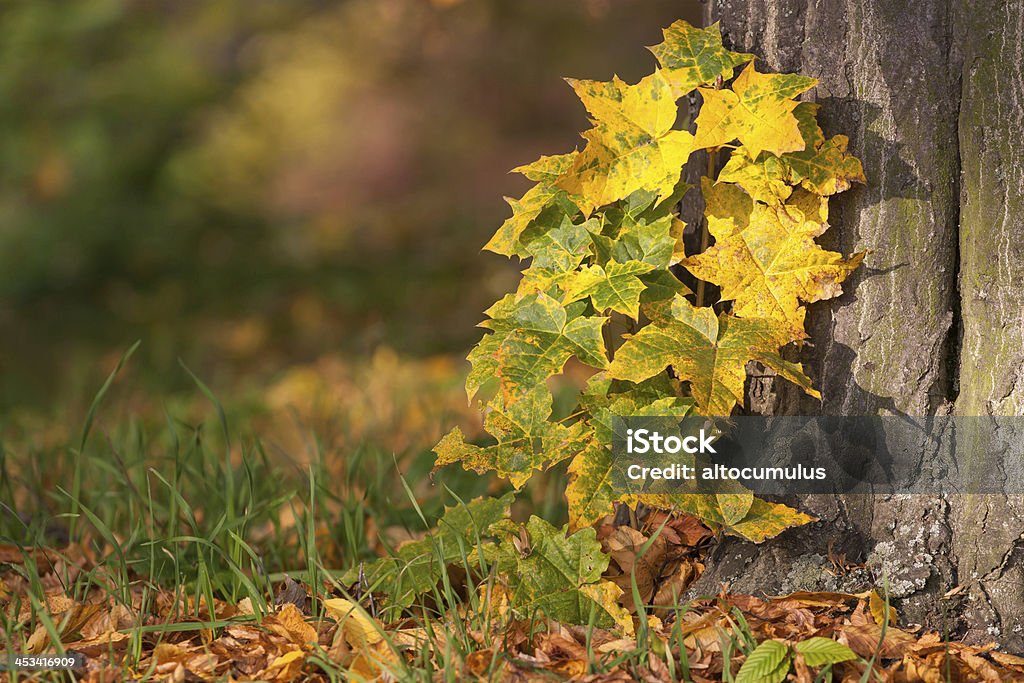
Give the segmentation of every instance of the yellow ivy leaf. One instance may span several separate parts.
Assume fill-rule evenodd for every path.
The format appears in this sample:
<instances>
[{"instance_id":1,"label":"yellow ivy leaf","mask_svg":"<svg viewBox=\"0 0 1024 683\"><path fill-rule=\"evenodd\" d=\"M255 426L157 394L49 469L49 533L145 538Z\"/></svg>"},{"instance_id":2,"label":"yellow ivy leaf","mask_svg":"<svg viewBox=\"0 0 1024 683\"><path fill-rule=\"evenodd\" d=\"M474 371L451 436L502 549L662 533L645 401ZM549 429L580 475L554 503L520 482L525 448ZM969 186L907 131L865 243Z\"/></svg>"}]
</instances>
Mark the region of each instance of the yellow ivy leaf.
<instances>
[{"instance_id":1,"label":"yellow ivy leaf","mask_svg":"<svg viewBox=\"0 0 1024 683\"><path fill-rule=\"evenodd\" d=\"M589 526L614 511L613 504L620 499L620 494L616 493L612 485L613 458L609 450L595 443L572 459L568 467L569 482L566 488L570 529L577 529Z\"/></svg>"},{"instance_id":2,"label":"yellow ivy leaf","mask_svg":"<svg viewBox=\"0 0 1024 683\"><path fill-rule=\"evenodd\" d=\"M701 414L709 416L729 416L737 402L742 402L746 363L758 361L801 387L810 395L820 397L799 365L785 360L779 354L779 349L789 341L788 332L767 319L739 318L723 314L717 317L711 308L697 308L681 297L675 297L666 318L655 320L634 335L628 336L608 367L607 375L612 378L640 382L672 367L679 379L690 382L691 393Z\"/></svg>"},{"instance_id":3,"label":"yellow ivy leaf","mask_svg":"<svg viewBox=\"0 0 1024 683\"><path fill-rule=\"evenodd\" d=\"M754 204L752 198L739 186L726 183L715 183L710 179L705 177L701 179L703 196L705 201L705 215L709 232L717 240L723 240L748 227Z\"/></svg>"},{"instance_id":4,"label":"yellow ivy leaf","mask_svg":"<svg viewBox=\"0 0 1024 683\"><path fill-rule=\"evenodd\" d=\"M719 76L726 80L733 78L733 68L754 59L754 55L745 53L735 53L723 47L722 38L718 21L705 29L696 28L683 20L679 20L663 31L664 40L661 44L649 48L658 60L677 98L688 93L698 86L713 83Z\"/></svg>"},{"instance_id":5,"label":"yellow ivy leaf","mask_svg":"<svg viewBox=\"0 0 1024 683\"><path fill-rule=\"evenodd\" d=\"M563 173L571 167L577 153L575 151L567 154L551 156L543 156L531 164L519 167L513 170L538 183L519 199L504 198L513 210L513 215L505 221L484 248L495 253L508 256L522 254L522 249L518 242L519 238L544 209L553 204L556 198L562 192L552 184Z\"/></svg>"},{"instance_id":6,"label":"yellow ivy leaf","mask_svg":"<svg viewBox=\"0 0 1024 683\"><path fill-rule=\"evenodd\" d=\"M719 493L715 494L715 501L720 511L723 523L728 526L741 522L747 515L753 505L754 497L750 491L740 493Z\"/></svg>"},{"instance_id":7,"label":"yellow ivy leaf","mask_svg":"<svg viewBox=\"0 0 1024 683\"><path fill-rule=\"evenodd\" d=\"M399 656L384 637L383 627L360 607L351 601L341 598L324 600L324 606L328 616L339 622L332 650L347 653L340 663L348 669L353 678L360 680L369 680L377 678L383 670L391 668L398 662ZM345 647L340 647L343 640Z\"/></svg>"},{"instance_id":8,"label":"yellow ivy leaf","mask_svg":"<svg viewBox=\"0 0 1024 683\"><path fill-rule=\"evenodd\" d=\"M638 189L657 192L659 198L669 197L676 188L682 169L693 148L693 137L690 133L673 129L678 113L672 88L659 70L634 85L629 85L617 77L609 82L568 79L571 85L593 118L594 127L582 134L589 144L576 158L570 169L557 180L556 186L568 192L585 215L589 215L594 209L627 197Z\"/></svg>"},{"instance_id":9,"label":"yellow ivy leaf","mask_svg":"<svg viewBox=\"0 0 1024 683\"><path fill-rule=\"evenodd\" d=\"M632 616L629 611L622 606L620 602L623 592L621 588L613 582L603 579L596 583L586 584L580 587L580 593L591 600L614 620L615 625L619 628L626 637L631 638L636 634Z\"/></svg>"},{"instance_id":10,"label":"yellow ivy leaf","mask_svg":"<svg viewBox=\"0 0 1024 683\"><path fill-rule=\"evenodd\" d=\"M869 609L876 624L880 626L895 626L898 620L898 614L896 609L891 605L887 605L885 600L880 596L876 590L872 589L869 593Z\"/></svg>"},{"instance_id":11,"label":"yellow ivy leaf","mask_svg":"<svg viewBox=\"0 0 1024 683\"><path fill-rule=\"evenodd\" d=\"M704 101L696 121L697 130L694 141L694 149L717 147L738 139L746 148L751 158L756 158L763 150L778 154L803 150L805 144L796 118L793 113L798 103L791 99L817 84L816 79L794 74L765 74L757 72L752 61L734 81L731 89L719 90L700 88Z\"/></svg>"},{"instance_id":12,"label":"yellow ivy leaf","mask_svg":"<svg viewBox=\"0 0 1024 683\"><path fill-rule=\"evenodd\" d=\"M814 242L813 234L806 231L802 213L794 208L784 211L756 203L746 227L720 240L705 252L688 258L682 263L695 277L719 285L722 289L722 299L734 301L733 313L739 317L766 318L780 323L790 339L798 340L807 337L804 327L805 308L800 302L814 302L841 295L841 282L863 261L863 252L846 259L840 254L824 250Z\"/></svg>"}]
</instances>

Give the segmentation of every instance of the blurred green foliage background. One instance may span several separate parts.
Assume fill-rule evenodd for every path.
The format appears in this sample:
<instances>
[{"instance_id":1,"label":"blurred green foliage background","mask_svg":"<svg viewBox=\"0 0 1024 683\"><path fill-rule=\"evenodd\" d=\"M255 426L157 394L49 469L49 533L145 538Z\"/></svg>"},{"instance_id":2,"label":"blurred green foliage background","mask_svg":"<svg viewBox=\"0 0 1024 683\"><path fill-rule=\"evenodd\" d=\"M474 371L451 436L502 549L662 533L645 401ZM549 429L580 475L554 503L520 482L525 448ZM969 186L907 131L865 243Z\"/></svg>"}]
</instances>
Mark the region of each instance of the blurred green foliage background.
<instances>
[{"instance_id":1,"label":"blurred green foliage background","mask_svg":"<svg viewBox=\"0 0 1024 683\"><path fill-rule=\"evenodd\" d=\"M542 155L569 151L586 125L585 111L559 77L638 79L654 62L642 46L659 42L661 28L679 18L700 21L696 0L100 0L9 0L0 7L0 383L0 408L47 408L68 395L89 394L132 340L143 340L136 364L150 386L169 391L192 382L177 366L178 357L213 385L243 377L269 378L332 354L380 360L380 349L393 349L401 357L463 354L476 339L481 311L515 283L515 266L479 249L508 213L502 195L518 196L528 184L507 170Z\"/></svg>"}]
</instances>

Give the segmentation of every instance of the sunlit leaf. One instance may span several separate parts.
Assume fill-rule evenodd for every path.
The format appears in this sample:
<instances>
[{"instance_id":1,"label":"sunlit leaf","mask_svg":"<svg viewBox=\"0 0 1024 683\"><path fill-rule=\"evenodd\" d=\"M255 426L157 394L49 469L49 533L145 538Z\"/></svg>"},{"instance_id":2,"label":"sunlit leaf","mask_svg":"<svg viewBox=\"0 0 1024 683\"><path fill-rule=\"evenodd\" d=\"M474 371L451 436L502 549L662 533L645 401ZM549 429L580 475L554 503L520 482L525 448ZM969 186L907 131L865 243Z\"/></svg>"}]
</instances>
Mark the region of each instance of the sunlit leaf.
<instances>
[{"instance_id":1,"label":"sunlit leaf","mask_svg":"<svg viewBox=\"0 0 1024 683\"><path fill-rule=\"evenodd\" d=\"M724 314L718 316L709 308L696 308L686 300L678 297L672 302L669 318L655 321L627 339L625 343L617 352L607 371L610 377L638 382L663 372L671 366L678 377L690 383L691 392L700 412L709 416L729 416L736 402L742 402L746 363L757 360L800 386L812 396L818 396L799 364L783 360L778 350L790 340L770 320L737 318Z\"/></svg>"},{"instance_id":2,"label":"sunlit leaf","mask_svg":"<svg viewBox=\"0 0 1024 683\"><path fill-rule=\"evenodd\" d=\"M763 150L778 154L803 150L805 145L794 111L798 104L793 98L817 85L815 79L794 74L770 74L758 73L752 61L733 82L732 87L719 90L706 88L699 89L704 101L696 121L697 130L693 144L695 149L721 146L737 139L745 147L749 156L755 159Z\"/></svg>"},{"instance_id":3,"label":"sunlit leaf","mask_svg":"<svg viewBox=\"0 0 1024 683\"><path fill-rule=\"evenodd\" d=\"M733 52L723 47L720 29L717 22L703 29L696 28L683 20L679 20L663 31L664 41L658 45L649 48L658 60L677 98L684 95L701 85L713 84L719 76L725 80L732 78L734 68L754 59L754 55Z\"/></svg>"},{"instance_id":4,"label":"sunlit leaf","mask_svg":"<svg viewBox=\"0 0 1024 683\"><path fill-rule=\"evenodd\" d=\"M840 254L825 250L815 243L813 233L806 229L802 214L797 209L781 210L761 204L756 204L746 226L719 241L705 252L688 258L682 263L696 277L721 286L723 300L734 300L733 313L739 317L762 318L776 321L785 328L791 340L805 338L804 323L806 310L803 304L836 297L842 293L841 283L863 261L864 253L845 258Z\"/></svg>"},{"instance_id":5,"label":"sunlit leaf","mask_svg":"<svg viewBox=\"0 0 1024 683\"><path fill-rule=\"evenodd\" d=\"M679 180L682 168L693 149L693 137L689 132L673 129L678 113L672 88L659 71L631 86L616 77L610 82L568 80L593 118L595 126L582 134L588 144L576 158L571 168L555 184L571 195L585 215L589 215L594 209L624 198L638 190L654 191L661 199L672 194Z\"/></svg>"},{"instance_id":6,"label":"sunlit leaf","mask_svg":"<svg viewBox=\"0 0 1024 683\"><path fill-rule=\"evenodd\" d=\"M491 471L508 480L519 489L536 471L568 458L583 450L589 444L584 423L576 423L570 427L549 421L552 398L546 386L539 384L520 400L504 406L491 406L484 421L488 433L496 439L496 443L488 446L477 446L466 442L461 430L457 427L447 434L433 449L437 456L435 468L458 462L466 469L484 473Z\"/></svg>"}]
</instances>

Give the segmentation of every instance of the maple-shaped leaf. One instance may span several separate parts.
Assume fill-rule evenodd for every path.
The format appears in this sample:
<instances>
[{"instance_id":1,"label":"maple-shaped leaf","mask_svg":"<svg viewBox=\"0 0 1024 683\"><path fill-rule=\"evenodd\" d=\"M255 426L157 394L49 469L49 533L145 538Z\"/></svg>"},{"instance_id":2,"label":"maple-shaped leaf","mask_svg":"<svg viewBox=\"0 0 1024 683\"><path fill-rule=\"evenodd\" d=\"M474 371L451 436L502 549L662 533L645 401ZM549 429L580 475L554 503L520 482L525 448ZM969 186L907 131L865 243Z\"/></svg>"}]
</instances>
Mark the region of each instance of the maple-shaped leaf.
<instances>
[{"instance_id":1,"label":"maple-shaped leaf","mask_svg":"<svg viewBox=\"0 0 1024 683\"><path fill-rule=\"evenodd\" d=\"M717 147L738 139L754 159L764 150L778 155L788 152L803 150L805 145L797 119L793 113L798 103L791 99L817 85L816 79L794 74L766 74L757 72L752 61L733 82L731 89L699 89L704 101L696 120L695 149Z\"/></svg>"},{"instance_id":2,"label":"maple-shaped leaf","mask_svg":"<svg viewBox=\"0 0 1024 683\"><path fill-rule=\"evenodd\" d=\"M597 257L598 263L637 261L649 264L660 269L664 269L681 259L682 232L686 224L670 215L651 221L641 219L635 222L624 219L621 223L613 224L614 229L611 234L593 234L592 239Z\"/></svg>"},{"instance_id":3,"label":"maple-shaped leaf","mask_svg":"<svg viewBox=\"0 0 1024 683\"><path fill-rule=\"evenodd\" d=\"M542 291L519 297L513 294L507 295L486 312L491 317L480 325L493 331L484 336L468 357L473 366L467 378L467 393L471 399L489 378L498 377L503 399L511 403L551 376L560 372L571 355L592 367L603 368L607 364L601 330L606 318L583 316L587 304L578 302L566 306Z\"/></svg>"},{"instance_id":4,"label":"maple-shaped leaf","mask_svg":"<svg viewBox=\"0 0 1024 683\"><path fill-rule=\"evenodd\" d=\"M569 525L572 530L588 527L614 511L614 503L620 500L624 492L617 491L613 483L615 464L613 456L609 448L595 441L590 447L573 458L567 469L569 480L565 491L568 505Z\"/></svg>"},{"instance_id":5,"label":"maple-shaped leaf","mask_svg":"<svg viewBox=\"0 0 1024 683\"><path fill-rule=\"evenodd\" d=\"M848 136L838 135L826 140L824 135L816 120L818 104L803 102L794 110L805 145L804 150L783 155L781 161L789 168L793 184L800 183L809 190L820 195L830 195L850 189L851 183L866 183L862 162L847 152Z\"/></svg>"},{"instance_id":6,"label":"maple-shaped leaf","mask_svg":"<svg viewBox=\"0 0 1024 683\"><path fill-rule=\"evenodd\" d=\"M578 267L590 250L591 242L591 231L600 230L600 223L596 218L577 224L573 222L572 217L557 207L551 207L549 211L560 213L557 224L552 227L536 225L524 232L521 238L521 242L526 253L533 258L532 267L561 272L570 271Z\"/></svg>"},{"instance_id":7,"label":"maple-shaped leaf","mask_svg":"<svg viewBox=\"0 0 1024 683\"><path fill-rule=\"evenodd\" d=\"M794 341L805 338L804 320L806 311L801 302L814 302L838 296L842 292L840 284L862 261L864 253L856 254L846 260L841 254L824 250L814 240L814 234L806 229L802 213L796 209L782 210L756 203L746 227L727 237L722 238L705 252L688 258L682 263L694 276L721 286L723 300L734 300L733 313L740 317L763 318L778 321ZM819 226L811 222L812 230Z\"/></svg>"},{"instance_id":8,"label":"maple-shaped leaf","mask_svg":"<svg viewBox=\"0 0 1024 683\"><path fill-rule=\"evenodd\" d=\"M776 536L787 528L799 526L815 521L815 518L782 504L771 503L754 497L748 510L742 520L727 526L727 530L734 535L740 536L756 543L760 543L769 538Z\"/></svg>"},{"instance_id":9,"label":"maple-shaped leaf","mask_svg":"<svg viewBox=\"0 0 1024 683\"><path fill-rule=\"evenodd\" d=\"M635 260L630 260L622 263L612 260L603 265L590 265L572 273L561 283L565 290L564 302L569 302L590 297L596 310L601 311L609 309L626 314L635 319L639 316L640 297L645 288L645 284L639 277L653 270L653 265Z\"/></svg>"},{"instance_id":10,"label":"maple-shaped leaf","mask_svg":"<svg viewBox=\"0 0 1024 683\"><path fill-rule=\"evenodd\" d=\"M546 208L552 205L563 192L553 185L555 180L573 165L577 151L562 155L544 156L530 164L518 167L513 170L538 183L519 199L504 198L513 210L513 215L505 221L483 249L506 256L522 255L522 249L518 242L519 237Z\"/></svg>"},{"instance_id":11,"label":"maple-shaped leaf","mask_svg":"<svg viewBox=\"0 0 1024 683\"><path fill-rule=\"evenodd\" d=\"M788 199L793 189L789 183L791 174L787 166L780 158L768 153L761 154L758 162L753 162L742 147L732 153L729 160L719 173L717 180L721 182L735 183L741 187L755 200L772 205L780 204Z\"/></svg>"},{"instance_id":12,"label":"maple-shaped leaf","mask_svg":"<svg viewBox=\"0 0 1024 683\"><path fill-rule=\"evenodd\" d=\"M613 483L614 462L610 450L617 418L646 416L651 417L666 417L679 420L693 413L694 403L690 397L682 397L682 384L663 373L638 384L613 380L604 373L599 373L589 379L580 402L591 414L590 424L593 430L594 440L586 449L574 457L568 467L569 481L566 491L571 529L587 526L613 511L613 504L623 499L625 491L616 489Z\"/></svg>"},{"instance_id":13,"label":"maple-shaped leaf","mask_svg":"<svg viewBox=\"0 0 1024 683\"><path fill-rule=\"evenodd\" d=\"M702 194L705 204L705 216L709 232L718 240L724 239L747 227L754 208L754 202L750 195L739 186L728 183L717 183L706 177L701 179Z\"/></svg>"},{"instance_id":14,"label":"maple-shaped leaf","mask_svg":"<svg viewBox=\"0 0 1024 683\"><path fill-rule=\"evenodd\" d=\"M406 607L411 606L417 595L429 592L434 588L448 564L458 562L487 535L490 527L508 516L515 495L510 493L498 498L484 497L452 507L447 507L437 526L422 539L403 544L392 555L362 566L363 580L370 591L388 594L390 604ZM351 586L360 580L360 568L356 567L341 576L341 582Z\"/></svg>"},{"instance_id":15,"label":"maple-shaped leaf","mask_svg":"<svg viewBox=\"0 0 1024 683\"><path fill-rule=\"evenodd\" d=\"M610 82L575 80L568 81L591 114L594 127L582 134L589 144L576 157L571 167L556 181L556 186L570 194L583 213L588 216L594 209L624 198L638 190L654 191L661 198L668 197L674 192L680 178L682 169L693 148L693 136L688 132L673 129L678 113L672 88L659 70L633 86L616 77Z\"/></svg>"},{"instance_id":16,"label":"maple-shaped leaf","mask_svg":"<svg viewBox=\"0 0 1024 683\"><path fill-rule=\"evenodd\" d=\"M553 397L545 385L540 384L519 400L507 405L492 405L486 415L484 425L487 432L496 439L496 443L489 446L479 446L467 443L461 430L457 427L447 434L433 449L436 455L435 469L458 461L465 469L483 473L494 471L497 475L507 479L517 488L521 487L534 472L573 456L587 446L587 428L581 421L568 427L562 424L549 421Z\"/></svg>"},{"instance_id":17,"label":"maple-shaped leaf","mask_svg":"<svg viewBox=\"0 0 1024 683\"><path fill-rule=\"evenodd\" d=\"M718 21L705 29L696 28L683 20L679 20L663 31L664 41L660 44L649 48L658 60L677 98L688 93L698 86L714 83L718 77L727 80L732 78L734 68L754 59L754 55L734 52L724 48Z\"/></svg>"},{"instance_id":18,"label":"maple-shaped leaf","mask_svg":"<svg viewBox=\"0 0 1024 683\"><path fill-rule=\"evenodd\" d=\"M810 395L820 397L799 365L785 360L779 354L779 349L789 341L788 335L770 320L734 317L723 313L717 317L711 308L697 308L681 297L672 301L668 317L654 321L632 336L618 349L607 371L609 377L640 382L672 367L677 377L690 383L690 390L700 414L711 416L729 416L736 402L742 403L746 364L751 361L760 362L801 387Z\"/></svg>"},{"instance_id":19,"label":"maple-shaped leaf","mask_svg":"<svg viewBox=\"0 0 1024 683\"><path fill-rule=\"evenodd\" d=\"M568 624L587 624L593 622L597 627L610 628L623 621L622 608L615 601L622 593L613 583L609 589L602 577L610 559L602 551L593 528L584 528L568 536L566 528L557 528L532 515L525 526L530 548L524 553L521 546L508 541L500 545L515 565L515 570L508 573L511 608L523 619L545 618Z\"/></svg>"}]
</instances>

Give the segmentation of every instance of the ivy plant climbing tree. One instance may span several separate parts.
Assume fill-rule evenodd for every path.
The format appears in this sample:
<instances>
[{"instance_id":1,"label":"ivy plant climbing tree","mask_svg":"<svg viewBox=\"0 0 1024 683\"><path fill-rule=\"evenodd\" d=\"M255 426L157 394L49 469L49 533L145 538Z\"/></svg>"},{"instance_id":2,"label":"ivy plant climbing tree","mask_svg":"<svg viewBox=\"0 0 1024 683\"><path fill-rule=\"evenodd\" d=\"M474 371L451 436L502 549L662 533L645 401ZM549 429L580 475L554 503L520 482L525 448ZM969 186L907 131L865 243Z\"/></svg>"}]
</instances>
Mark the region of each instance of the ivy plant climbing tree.
<instances>
[{"instance_id":1,"label":"ivy plant climbing tree","mask_svg":"<svg viewBox=\"0 0 1024 683\"><path fill-rule=\"evenodd\" d=\"M568 80L589 114L592 127L582 133L583 149L539 159L516 170L536 184L520 198L508 200L513 212L484 248L529 262L517 287L486 311L485 334L469 356L472 368L467 380L468 398L482 402L490 444L470 444L456 427L435 447L437 468L454 462L481 473L493 471L520 489L535 473L568 461L570 529L584 528L613 511L615 502L683 510L729 532L758 542L811 518L793 509L742 494L626 494L611 489L611 420L613 416L729 416L742 401L748 365L756 361L816 397L817 393L800 365L785 359L784 348L805 342L805 305L840 295L842 282L860 263L864 254L845 256L824 249L815 241L828 227L828 197L864 180L861 163L847 152L846 136L825 137L816 121L817 104L794 99L816 86L807 75L759 73L752 55L725 50L717 24L701 30L680 20L664 31L664 42L651 49L660 66L639 82ZM556 416L547 380L561 371L571 357L595 370L570 413ZM697 253L685 253L679 205L692 192L702 193L705 210ZM698 188L681 182L682 169L693 154L703 149L711 162ZM692 131L680 128L679 102L698 94L702 103ZM692 292L676 274L685 268L700 283ZM717 286L721 299L709 301L709 283Z\"/></svg>"}]
</instances>

